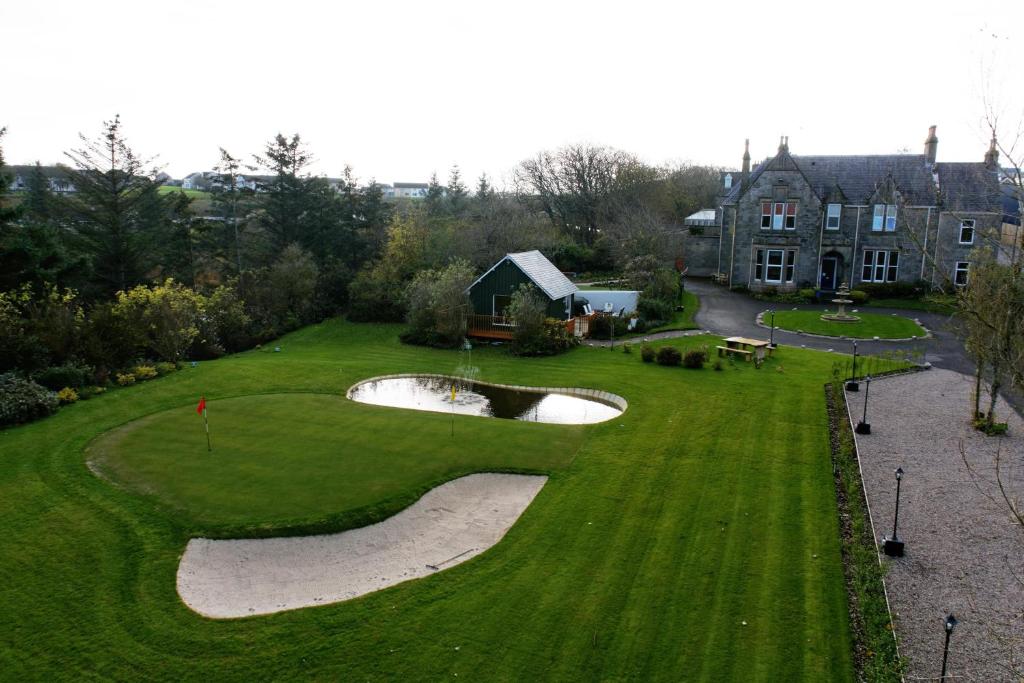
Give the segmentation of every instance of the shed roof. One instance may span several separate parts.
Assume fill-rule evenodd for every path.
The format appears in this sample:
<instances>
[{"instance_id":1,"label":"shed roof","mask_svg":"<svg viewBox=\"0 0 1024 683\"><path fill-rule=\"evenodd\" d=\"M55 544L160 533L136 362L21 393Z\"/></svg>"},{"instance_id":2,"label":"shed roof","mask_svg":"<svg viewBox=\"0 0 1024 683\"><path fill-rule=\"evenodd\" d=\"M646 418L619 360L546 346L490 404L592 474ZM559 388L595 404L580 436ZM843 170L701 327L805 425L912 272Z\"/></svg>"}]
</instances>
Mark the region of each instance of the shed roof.
<instances>
[{"instance_id":1,"label":"shed roof","mask_svg":"<svg viewBox=\"0 0 1024 683\"><path fill-rule=\"evenodd\" d=\"M578 288L552 263L538 250L506 254L506 258L514 263L551 299L558 299L577 292Z\"/></svg>"}]
</instances>

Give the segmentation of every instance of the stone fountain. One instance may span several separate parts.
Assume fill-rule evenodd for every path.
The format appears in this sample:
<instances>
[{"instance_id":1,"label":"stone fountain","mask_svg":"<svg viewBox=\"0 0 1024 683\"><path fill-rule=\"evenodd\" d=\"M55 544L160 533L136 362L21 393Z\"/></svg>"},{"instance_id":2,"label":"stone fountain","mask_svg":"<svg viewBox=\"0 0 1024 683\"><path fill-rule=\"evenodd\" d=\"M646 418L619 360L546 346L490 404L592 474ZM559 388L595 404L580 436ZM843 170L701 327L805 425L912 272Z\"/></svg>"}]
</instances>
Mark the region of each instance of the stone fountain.
<instances>
[{"instance_id":1,"label":"stone fountain","mask_svg":"<svg viewBox=\"0 0 1024 683\"><path fill-rule=\"evenodd\" d=\"M822 320L834 322L856 322L860 321L860 317L846 313L845 306L854 302L849 298L850 291L846 282L843 282L835 293L837 297L831 301L839 306L837 313L825 313L820 316Z\"/></svg>"}]
</instances>

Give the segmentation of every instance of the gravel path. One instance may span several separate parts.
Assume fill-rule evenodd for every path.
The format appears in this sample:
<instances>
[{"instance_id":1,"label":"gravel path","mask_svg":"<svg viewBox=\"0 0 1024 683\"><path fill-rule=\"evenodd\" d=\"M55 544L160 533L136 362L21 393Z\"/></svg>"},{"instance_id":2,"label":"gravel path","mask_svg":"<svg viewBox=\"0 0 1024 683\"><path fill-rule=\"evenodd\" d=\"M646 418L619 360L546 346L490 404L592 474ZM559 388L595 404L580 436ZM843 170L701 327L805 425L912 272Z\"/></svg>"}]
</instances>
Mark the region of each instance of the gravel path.
<instances>
[{"instance_id":1,"label":"gravel path","mask_svg":"<svg viewBox=\"0 0 1024 683\"><path fill-rule=\"evenodd\" d=\"M987 681L1019 680L1008 670L1014 658L1018 673L1024 671L1024 529L1014 523L1005 509L984 494L999 495L994 483L994 458L997 447L1002 449L1004 480L1010 479L1013 493L1024 500L1024 421L1002 401L996 414L1010 423L1009 435L1002 438L985 437L972 429L966 420L974 378L947 370L931 370L872 381L867 412L872 434L856 436L864 479L877 537L892 532L895 497L894 468L903 467L898 536L907 543L905 558L882 558L890 568L885 581L894 614L902 654L910 661L906 680L935 680L941 671L945 615L952 611L960 622L951 639L948 672L954 680ZM864 391L846 394L856 422L862 411ZM958 449L961 439L981 489L975 485Z\"/></svg>"},{"instance_id":2,"label":"gravel path","mask_svg":"<svg viewBox=\"0 0 1024 683\"><path fill-rule=\"evenodd\" d=\"M190 539L177 571L178 594L191 609L211 618L228 618L264 614L343 601L413 579L420 578L450 568L480 554L498 542L529 505L546 482L547 476L484 473L462 477L432 489L413 505L378 524L329 535L263 539L233 540Z\"/></svg>"}]
</instances>

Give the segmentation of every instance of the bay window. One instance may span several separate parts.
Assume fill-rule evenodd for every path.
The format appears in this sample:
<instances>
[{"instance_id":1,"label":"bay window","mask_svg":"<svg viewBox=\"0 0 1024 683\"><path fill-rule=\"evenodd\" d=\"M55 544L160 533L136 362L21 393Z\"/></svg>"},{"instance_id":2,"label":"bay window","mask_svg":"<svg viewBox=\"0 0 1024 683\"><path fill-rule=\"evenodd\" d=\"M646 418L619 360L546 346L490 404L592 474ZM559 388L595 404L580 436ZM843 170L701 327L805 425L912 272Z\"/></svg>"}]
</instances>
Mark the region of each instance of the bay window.
<instances>
[{"instance_id":1,"label":"bay window","mask_svg":"<svg viewBox=\"0 0 1024 683\"><path fill-rule=\"evenodd\" d=\"M862 272L862 281L879 283L890 282L896 282L898 279L899 251L865 249L864 254Z\"/></svg>"},{"instance_id":2,"label":"bay window","mask_svg":"<svg viewBox=\"0 0 1024 683\"><path fill-rule=\"evenodd\" d=\"M772 284L792 283L794 281L796 249L771 249L757 248L755 254L754 281Z\"/></svg>"}]
</instances>

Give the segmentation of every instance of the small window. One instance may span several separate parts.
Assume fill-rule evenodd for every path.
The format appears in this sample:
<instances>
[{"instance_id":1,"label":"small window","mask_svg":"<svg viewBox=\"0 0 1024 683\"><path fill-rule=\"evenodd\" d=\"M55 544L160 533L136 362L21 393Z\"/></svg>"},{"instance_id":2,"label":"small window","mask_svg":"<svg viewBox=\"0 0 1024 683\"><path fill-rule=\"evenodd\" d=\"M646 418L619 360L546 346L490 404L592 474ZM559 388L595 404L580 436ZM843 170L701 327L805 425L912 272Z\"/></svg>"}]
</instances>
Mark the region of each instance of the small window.
<instances>
[{"instance_id":1,"label":"small window","mask_svg":"<svg viewBox=\"0 0 1024 683\"><path fill-rule=\"evenodd\" d=\"M724 178L724 188L729 190L732 186L732 178L731 174L726 174Z\"/></svg>"},{"instance_id":2,"label":"small window","mask_svg":"<svg viewBox=\"0 0 1024 683\"><path fill-rule=\"evenodd\" d=\"M874 252L870 250L865 250L864 255L862 273L862 281L867 282L871 282L873 279L873 266Z\"/></svg>"},{"instance_id":3,"label":"small window","mask_svg":"<svg viewBox=\"0 0 1024 683\"><path fill-rule=\"evenodd\" d=\"M784 202L776 202L773 206L773 211L772 230L781 230L784 224L786 205Z\"/></svg>"},{"instance_id":4,"label":"small window","mask_svg":"<svg viewBox=\"0 0 1024 683\"><path fill-rule=\"evenodd\" d=\"M885 214L885 205L877 204L874 207L874 211L872 225L872 231L880 231L883 229Z\"/></svg>"},{"instance_id":5,"label":"small window","mask_svg":"<svg viewBox=\"0 0 1024 683\"><path fill-rule=\"evenodd\" d=\"M837 230L840 228L841 208L841 204L832 203L827 206L826 229L831 230Z\"/></svg>"},{"instance_id":6,"label":"small window","mask_svg":"<svg viewBox=\"0 0 1024 683\"><path fill-rule=\"evenodd\" d=\"M762 207L761 228L763 229L767 229L771 227L771 202L762 202L761 207Z\"/></svg>"},{"instance_id":7,"label":"small window","mask_svg":"<svg viewBox=\"0 0 1024 683\"><path fill-rule=\"evenodd\" d=\"M972 219L966 219L961 222L960 228L959 241L960 245L966 245L973 244L975 233L975 221Z\"/></svg>"},{"instance_id":8,"label":"small window","mask_svg":"<svg viewBox=\"0 0 1024 683\"><path fill-rule=\"evenodd\" d=\"M896 217L897 209L896 205L886 205L885 231L891 232L896 230Z\"/></svg>"},{"instance_id":9,"label":"small window","mask_svg":"<svg viewBox=\"0 0 1024 683\"><path fill-rule=\"evenodd\" d=\"M899 251L891 251L889 254L888 268L886 278L886 282L896 282L898 278L898 269Z\"/></svg>"},{"instance_id":10,"label":"small window","mask_svg":"<svg viewBox=\"0 0 1024 683\"><path fill-rule=\"evenodd\" d=\"M958 261L955 265L954 276L954 284L957 286L965 286L968 284L969 276L969 262Z\"/></svg>"},{"instance_id":11,"label":"small window","mask_svg":"<svg viewBox=\"0 0 1024 683\"><path fill-rule=\"evenodd\" d=\"M787 230L791 230L795 229L795 222L797 205L794 203L786 203L785 222L785 227Z\"/></svg>"},{"instance_id":12,"label":"small window","mask_svg":"<svg viewBox=\"0 0 1024 683\"><path fill-rule=\"evenodd\" d=\"M786 262L785 281L791 284L794 280L796 250L786 250Z\"/></svg>"},{"instance_id":13,"label":"small window","mask_svg":"<svg viewBox=\"0 0 1024 683\"><path fill-rule=\"evenodd\" d=\"M764 249L756 249L755 270L755 280L760 282L763 278L764 258Z\"/></svg>"}]
</instances>

